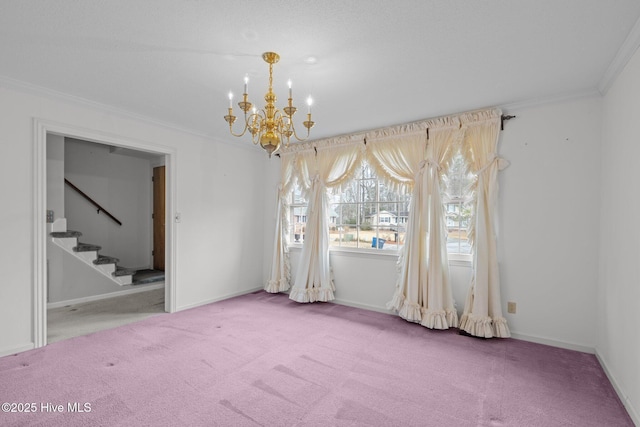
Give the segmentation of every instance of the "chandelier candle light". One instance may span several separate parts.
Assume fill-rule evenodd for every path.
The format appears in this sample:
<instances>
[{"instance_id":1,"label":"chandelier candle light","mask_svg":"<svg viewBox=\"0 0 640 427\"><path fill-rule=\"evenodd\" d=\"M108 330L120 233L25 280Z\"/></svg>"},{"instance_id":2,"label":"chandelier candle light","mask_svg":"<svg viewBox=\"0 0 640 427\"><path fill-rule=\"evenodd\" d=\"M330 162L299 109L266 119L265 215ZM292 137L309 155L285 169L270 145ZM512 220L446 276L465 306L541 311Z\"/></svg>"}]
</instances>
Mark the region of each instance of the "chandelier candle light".
<instances>
[{"instance_id":1,"label":"chandelier candle light","mask_svg":"<svg viewBox=\"0 0 640 427\"><path fill-rule=\"evenodd\" d=\"M248 89L249 77L245 74L243 100L237 104L244 113L244 128L240 134L233 133L233 125L237 117L233 113L233 93L229 91L229 103L228 114L223 117L229 124L230 132L233 136L242 137L248 130L251 134L253 143L261 145L268 153L269 157L278 150L284 141L288 145L292 135L300 142L309 138L310 129L315 125L311 118L312 97L308 96L307 101L308 108L307 120L302 123L307 129L307 135L304 139L297 135L293 121L293 116L297 110L292 103L292 88L291 80L288 81L288 105L281 110L276 107L277 98L272 89L273 71L273 64L279 61L279 54L272 52L264 52L261 57L269 64L269 84L268 91L264 97L266 104L262 110L256 110L252 103L248 101Z\"/></svg>"}]
</instances>

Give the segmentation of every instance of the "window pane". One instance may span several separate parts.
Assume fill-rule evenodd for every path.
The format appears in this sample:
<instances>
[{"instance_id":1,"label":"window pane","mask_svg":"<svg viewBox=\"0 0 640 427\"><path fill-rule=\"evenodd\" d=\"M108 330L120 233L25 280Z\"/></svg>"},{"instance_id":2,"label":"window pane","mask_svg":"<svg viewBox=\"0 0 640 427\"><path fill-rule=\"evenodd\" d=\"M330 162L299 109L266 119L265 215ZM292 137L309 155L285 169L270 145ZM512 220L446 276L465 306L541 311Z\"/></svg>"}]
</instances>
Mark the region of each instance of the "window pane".
<instances>
[{"instance_id":1,"label":"window pane","mask_svg":"<svg viewBox=\"0 0 640 427\"><path fill-rule=\"evenodd\" d=\"M341 230L341 237L340 246L350 248L358 248L357 240L358 236L358 231L356 226L343 226Z\"/></svg>"},{"instance_id":2,"label":"window pane","mask_svg":"<svg viewBox=\"0 0 640 427\"><path fill-rule=\"evenodd\" d=\"M342 204L340 209L341 215L341 220L340 225L356 225L358 216L358 205L354 204Z\"/></svg>"},{"instance_id":3,"label":"window pane","mask_svg":"<svg viewBox=\"0 0 640 427\"><path fill-rule=\"evenodd\" d=\"M468 240L467 231L472 215L470 201L470 188L475 178L472 174L469 174L467 166L462 156L458 151L451 161L449 170L443 181L443 199L446 225L448 234L447 237L447 249L449 253L471 254L471 249Z\"/></svg>"},{"instance_id":4,"label":"window pane","mask_svg":"<svg viewBox=\"0 0 640 427\"><path fill-rule=\"evenodd\" d=\"M360 179L372 179L377 180L375 173L371 167L366 163L364 163L361 169L359 174L355 175Z\"/></svg>"},{"instance_id":5,"label":"window pane","mask_svg":"<svg viewBox=\"0 0 640 427\"><path fill-rule=\"evenodd\" d=\"M377 228L371 226L371 225L366 224L359 226L358 238L359 236L358 247L365 248L371 248L372 246L373 239L377 237Z\"/></svg>"},{"instance_id":6,"label":"window pane","mask_svg":"<svg viewBox=\"0 0 640 427\"><path fill-rule=\"evenodd\" d=\"M341 246L341 243L343 234L342 230L340 226L333 225L329 225L329 245L332 246Z\"/></svg>"},{"instance_id":7,"label":"window pane","mask_svg":"<svg viewBox=\"0 0 640 427\"><path fill-rule=\"evenodd\" d=\"M387 202L380 202L379 205L379 210L382 211L386 211L394 215L397 215L397 203Z\"/></svg>"},{"instance_id":8,"label":"window pane","mask_svg":"<svg viewBox=\"0 0 640 427\"><path fill-rule=\"evenodd\" d=\"M380 182L378 185L379 190L379 201L382 202L392 202L397 201L400 199L400 195L396 192L393 191L388 187L384 184Z\"/></svg>"},{"instance_id":9,"label":"window pane","mask_svg":"<svg viewBox=\"0 0 640 427\"><path fill-rule=\"evenodd\" d=\"M403 247L405 240L406 236L406 232L405 227L400 226L397 232L394 232L394 238L392 243L389 244L397 250L399 250Z\"/></svg>"},{"instance_id":10,"label":"window pane","mask_svg":"<svg viewBox=\"0 0 640 427\"><path fill-rule=\"evenodd\" d=\"M308 202L305 197L303 199L301 192L302 194L300 187L296 185L292 193L292 203L295 204L307 204Z\"/></svg>"},{"instance_id":11,"label":"window pane","mask_svg":"<svg viewBox=\"0 0 640 427\"><path fill-rule=\"evenodd\" d=\"M377 181L374 179L364 179L360 181L359 190L360 202L375 202L377 199Z\"/></svg>"},{"instance_id":12,"label":"window pane","mask_svg":"<svg viewBox=\"0 0 640 427\"><path fill-rule=\"evenodd\" d=\"M358 192L359 185L357 180L352 180L347 183L341 185L340 190L341 192L340 197L340 201L348 203L354 203L359 201Z\"/></svg>"},{"instance_id":13,"label":"window pane","mask_svg":"<svg viewBox=\"0 0 640 427\"><path fill-rule=\"evenodd\" d=\"M359 224L364 225L377 225L378 221L377 210L377 204L373 203L368 203L360 205L360 220Z\"/></svg>"},{"instance_id":14,"label":"window pane","mask_svg":"<svg viewBox=\"0 0 640 427\"><path fill-rule=\"evenodd\" d=\"M306 218L307 206L294 206L291 208L292 216L290 222L291 231L293 235L293 243L302 243L304 235L306 228Z\"/></svg>"},{"instance_id":15,"label":"window pane","mask_svg":"<svg viewBox=\"0 0 640 427\"><path fill-rule=\"evenodd\" d=\"M378 232L377 246L379 250L380 249L395 251L397 249L396 232L392 229L385 227L379 229Z\"/></svg>"}]
</instances>

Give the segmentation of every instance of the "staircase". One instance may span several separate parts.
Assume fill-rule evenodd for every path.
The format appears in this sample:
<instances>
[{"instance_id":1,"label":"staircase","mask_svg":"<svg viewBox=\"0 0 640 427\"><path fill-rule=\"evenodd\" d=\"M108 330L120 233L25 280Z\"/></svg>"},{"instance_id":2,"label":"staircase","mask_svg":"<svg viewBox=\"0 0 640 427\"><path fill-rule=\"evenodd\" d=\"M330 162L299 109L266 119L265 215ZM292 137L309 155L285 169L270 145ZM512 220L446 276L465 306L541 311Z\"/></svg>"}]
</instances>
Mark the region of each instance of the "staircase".
<instances>
[{"instance_id":1,"label":"staircase","mask_svg":"<svg viewBox=\"0 0 640 427\"><path fill-rule=\"evenodd\" d=\"M117 265L119 259L109 256L99 254L101 247L97 245L79 242L78 239L82 234L81 232L68 230L69 231L58 231L50 233L54 243L95 269L116 283L121 286L133 284L133 276L137 270L122 267Z\"/></svg>"}]
</instances>

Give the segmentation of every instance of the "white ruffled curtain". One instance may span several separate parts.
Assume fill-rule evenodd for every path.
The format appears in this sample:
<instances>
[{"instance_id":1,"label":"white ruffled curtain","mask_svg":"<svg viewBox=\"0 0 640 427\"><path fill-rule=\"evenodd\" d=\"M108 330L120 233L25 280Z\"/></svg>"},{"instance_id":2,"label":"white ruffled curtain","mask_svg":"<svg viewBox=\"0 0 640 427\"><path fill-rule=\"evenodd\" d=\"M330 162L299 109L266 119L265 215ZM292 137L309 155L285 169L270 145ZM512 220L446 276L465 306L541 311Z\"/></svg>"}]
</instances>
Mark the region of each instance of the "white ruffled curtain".
<instances>
[{"instance_id":1,"label":"white ruffled curtain","mask_svg":"<svg viewBox=\"0 0 640 427\"><path fill-rule=\"evenodd\" d=\"M366 151L368 160L380 179L393 188L412 190L412 198L404 248L398 262L400 273L393 298L387 306L396 310L405 319L434 329L444 329L457 326L458 320L449 283L446 243L446 227L440 191L441 178L462 137L462 152L472 172L476 174L474 218L468 234L473 250L473 276L459 328L472 335L483 337L510 337L506 320L502 315L496 241L496 206L498 190L497 175L508 163L496 154L501 116L501 110L486 110L378 130L366 134ZM301 187L308 197L307 226L299 268L290 298L299 302L329 301L334 299L334 285L329 264L327 214L329 203L326 190L350 179L360 163L363 144L353 143L360 135L298 145L282 150L283 168L277 206L279 210L271 278L265 288L272 293L288 289L288 255L285 236L288 211L285 195L290 191L295 168ZM427 145L427 128L430 136Z\"/></svg>"},{"instance_id":2,"label":"white ruffled curtain","mask_svg":"<svg viewBox=\"0 0 640 427\"><path fill-rule=\"evenodd\" d=\"M443 118L390 131L380 131L367 136L367 151L370 163L380 177L384 179L392 186L412 189L405 242L398 264L400 273L393 299L387 304L388 308L396 310L402 318L433 329L446 329L457 326L458 321L449 281L445 223L440 192L440 181L443 170L453 152L453 142L459 131L458 119ZM431 136L427 142L427 127Z\"/></svg>"},{"instance_id":3,"label":"white ruffled curtain","mask_svg":"<svg viewBox=\"0 0 640 427\"><path fill-rule=\"evenodd\" d=\"M364 145L361 143L340 145L334 144L319 144L316 148L298 153L297 167L301 186L308 197L307 222L302 251L294 285L291 289L289 298L300 303L308 303L318 301L330 301L334 299L335 286L333 282L329 260L329 243L328 214L329 204L327 189L337 186L350 179L359 166Z\"/></svg>"},{"instance_id":4,"label":"white ruffled curtain","mask_svg":"<svg viewBox=\"0 0 640 427\"><path fill-rule=\"evenodd\" d=\"M502 315L497 251L496 228L496 215L498 188L498 171L509 165L507 161L497 156L497 148L501 118L501 113L498 109L477 113L469 113L460 116L465 135L462 153L469 165L471 171L476 175L474 216L469 236L473 250L473 274L464 309L460 322L460 328L471 335L485 338L498 337L504 338L511 336L506 320Z\"/></svg>"},{"instance_id":5,"label":"white ruffled curtain","mask_svg":"<svg viewBox=\"0 0 640 427\"><path fill-rule=\"evenodd\" d=\"M287 242L289 207L288 203L289 195L295 181L293 177L295 153L281 153L280 185L278 186L276 208L276 221L273 256L270 277L265 286L265 291L271 293L286 292L290 287L290 272L289 251L287 246Z\"/></svg>"}]
</instances>

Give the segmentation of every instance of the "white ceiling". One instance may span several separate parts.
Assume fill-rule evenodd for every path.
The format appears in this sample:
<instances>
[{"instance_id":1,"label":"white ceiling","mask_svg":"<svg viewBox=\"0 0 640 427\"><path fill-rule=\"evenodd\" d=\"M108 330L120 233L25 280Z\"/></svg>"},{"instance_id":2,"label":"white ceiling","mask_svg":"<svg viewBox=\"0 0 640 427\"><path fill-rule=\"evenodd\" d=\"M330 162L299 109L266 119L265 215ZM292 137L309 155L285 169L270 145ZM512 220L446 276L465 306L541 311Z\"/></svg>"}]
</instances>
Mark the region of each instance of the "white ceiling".
<instances>
[{"instance_id":1,"label":"white ceiling","mask_svg":"<svg viewBox=\"0 0 640 427\"><path fill-rule=\"evenodd\" d=\"M99 103L211 137L228 139L228 128L223 119L228 105L227 92L241 93L244 74L250 74L249 99L260 104L267 87L268 65L260 58L263 51L276 51L282 58L274 67L274 89L282 106L286 98L286 79L293 80L294 102L304 113L304 100L310 92L315 99L313 137L326 137L486 107L597 92L622 45L639 21L639 0L330 0L278 0L261 1L239 0L0 0L0 85L25 83ZM307 64L309 56L317 60Z\"/></svg>"}]
</instances>

